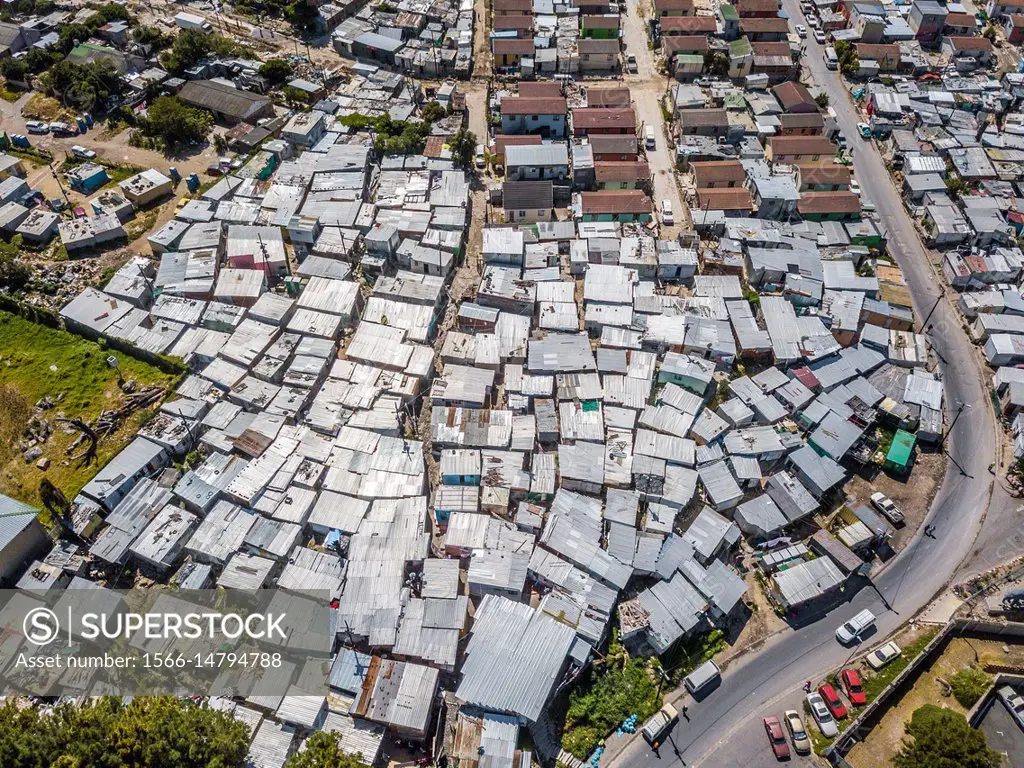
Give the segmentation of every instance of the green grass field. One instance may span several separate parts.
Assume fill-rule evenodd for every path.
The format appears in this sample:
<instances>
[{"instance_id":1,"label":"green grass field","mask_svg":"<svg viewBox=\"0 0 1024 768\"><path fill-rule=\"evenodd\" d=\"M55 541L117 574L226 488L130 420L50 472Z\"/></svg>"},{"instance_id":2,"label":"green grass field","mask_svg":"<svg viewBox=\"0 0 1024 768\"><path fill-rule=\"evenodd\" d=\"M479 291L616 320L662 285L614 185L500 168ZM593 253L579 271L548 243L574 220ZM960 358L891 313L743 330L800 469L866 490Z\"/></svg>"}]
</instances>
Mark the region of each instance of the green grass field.
<instances>
[{"instance_id":1,"label":"green grass field","mask_svg":"<svg viewBox=\"0 0 1024 768\"><path fill-rule=\"evenodd\" d=\"M59 425L53 424L53 435L41 447L52 464L45 472L24 460L16 445L34 416L35 403L48 395L56 406L40 415L50 421L59 415L91 421L103 410L116 408L123 404L116 371L108 367L106 360L111 352L97 344L70 333L35 324L12 314L0 311L0 492L32 504L37 504L39 483L45 476L71 499L102 465L120 450L131 437L146 412L136 413L137 419L128 419L118 432L101 440L98 447L98 460L86 468L67 460L65 450L75 439L77 431L67 435ZM123 378L136 381L139 387L154 385L169 387L176 377L121 353L115 353Z\"/></svg>"}]
</instances>

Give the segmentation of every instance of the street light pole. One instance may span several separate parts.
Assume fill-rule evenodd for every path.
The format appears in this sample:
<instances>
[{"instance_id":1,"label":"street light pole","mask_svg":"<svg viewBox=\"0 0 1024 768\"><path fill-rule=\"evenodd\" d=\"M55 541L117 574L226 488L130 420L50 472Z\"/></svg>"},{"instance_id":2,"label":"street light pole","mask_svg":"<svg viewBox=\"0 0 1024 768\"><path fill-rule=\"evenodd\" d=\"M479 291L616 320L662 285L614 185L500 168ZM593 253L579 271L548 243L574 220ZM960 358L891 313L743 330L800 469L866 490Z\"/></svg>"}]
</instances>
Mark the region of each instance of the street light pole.
<instances>
[{"instance_id":1,"label":"street light pole","mask_svg":"<svg viewBox=\"0 0 1024 768\"><path fill-rule=\"evenodd\" d=\"M939 303L945 295L945 287L943 286L940 291L940 293L932 307L926 316L922 324L922 329L927 329L929 320L936 309Z\"/></svg>"}]
</instances>

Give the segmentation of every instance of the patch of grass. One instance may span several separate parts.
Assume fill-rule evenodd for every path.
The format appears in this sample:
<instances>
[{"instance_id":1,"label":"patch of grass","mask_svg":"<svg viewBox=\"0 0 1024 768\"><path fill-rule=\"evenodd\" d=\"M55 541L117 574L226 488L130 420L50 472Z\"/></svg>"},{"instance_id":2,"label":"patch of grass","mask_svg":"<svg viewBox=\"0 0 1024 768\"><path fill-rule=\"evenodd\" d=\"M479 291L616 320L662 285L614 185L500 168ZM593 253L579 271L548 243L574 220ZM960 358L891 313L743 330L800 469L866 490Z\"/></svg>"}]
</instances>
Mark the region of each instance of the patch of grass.
<instances>
[{"instance_id":1,"label":"patch of grass","mask_svg":"<svg viewBox=\"0 0 1024 768\"><path fill-rule=\"evenodd\" d=\"M911 643L905 646L901 645L902 653L899 657L878 671L872 672L865 672L863 684L865 694L869 703L875 699L925 648L939 630L930 628Z\"/></svg>"},{"instance_id":2,"label":"patch of grass","mask_svg":"<svg viewBox=\"0 0 1024 768\"><path fill-rule=\"evenodd\" d=\"M56 99L36 91L28 100L21 110L24 117L50 122L57 121L74 122L76 115L69 110Z\"/></svg>"},{"instance_id":3,"label":"patch of grass","mask_svg":"<svg viewBox=\"0 0 1024 768\"><path fill-rule=\"evenodd\" d=\"M660 708L662 701L657 679L658 674L649 659L629 656L614 632L607 653L599 665L591 666L584 678L570 696L561 746L579 759L587 759L600 740L604 738L629 716L636 714L641 724Z\"/></svg>"},{"instance_id":4,"label":"patch of grass","mask_svg":"<svg viewBox=\"0 0 1024 768\"><path fill-rule=\"evenodd\" d=\"M144 235L154 227L159 215L159 209L154 209L136 218L125 225L125 228L129 242L133 242Z\"/></svg>"},{"instance_id":5,"label":"patch of grass","mask_svg":"<svg viewBox=\"0 0 1024 768\"><path fill-rule=\"evenodd\" d=\"M0 91L0 99L12 103L17 102L23 94L18 92L9 90L3 87Z\"/></svg>"},{"instance_id":6,"label":"patch of grass","mask_svg":"<svg viewBox=\"0 0 1024 768\"><path fill-rule=\"evenodd\" d=\"M94 419L102 410L120 407L122 399L116 372L108 367L106 359L110 352L103 346L70 333L36 324L6 312L0 312L0 492L33 504L39 504L38 490L40 482L45 476L71 500L98 469L117 453L134 434L135 425L129 421L118 433L99 440L96 462L85 468L73 462L65 463L65 451L78 434L64 434L61 426L54 423L52 436L41 447L52 463L45 473L23 459L16 446L33 417L35 403L48 395L55 403L55 407L40 414L43 419L52 420L61 412L68 418ZM175 377L147 364L116 352L123 378L136 381L140 387L155 385L170 387Z\"/></svg>"},{"instance_id":7,"label":"patch of grass","mask_svg":"<svg viewBox=\"0 0 1024 768\"><path fill-rule=\"evenodd\" d=\"M991 684L991 676L976 667L966 667L953 675L949 681L953 695L964 708L969 710L981 697Z\"/></svg>"},{"instance_id":8,"label":"patch of grass","mask_svg":"<svg viewBox=\"0 0 1024 768\"><path fill-rule=\"evenodd\" d=\"M38 150L12 146L4 151L10 155L18 157L26 162L34 168L47 165L50 159L49 153L44 153Z\"/></svg>"}]
</instances>

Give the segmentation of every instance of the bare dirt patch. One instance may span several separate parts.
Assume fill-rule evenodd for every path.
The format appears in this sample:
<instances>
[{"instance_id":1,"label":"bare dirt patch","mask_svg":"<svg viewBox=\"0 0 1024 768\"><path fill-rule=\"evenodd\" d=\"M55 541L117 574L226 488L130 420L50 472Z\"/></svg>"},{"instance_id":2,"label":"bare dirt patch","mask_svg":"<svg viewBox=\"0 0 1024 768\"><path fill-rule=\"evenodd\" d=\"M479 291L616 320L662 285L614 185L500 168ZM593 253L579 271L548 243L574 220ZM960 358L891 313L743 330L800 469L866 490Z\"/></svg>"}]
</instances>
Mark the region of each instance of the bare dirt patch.
<instances>
[{"instance_id":1,"label":"bare dirt patch","mask_svg":"<svg viewBox=\"0 0 1024 768\"><path fill-rule=\"evenodd\" d=\"M917 451L911 472L905 477L879 471L870 476L854 475L846 486L847 495L869 506L871 493L879 491L890 497L905 513L905 525L897 530L896 534L890 543L894 549L899 550L906 544L921 525L942 482L946 469L946 458L942 453Z\"/></svg>"}]
</instances>

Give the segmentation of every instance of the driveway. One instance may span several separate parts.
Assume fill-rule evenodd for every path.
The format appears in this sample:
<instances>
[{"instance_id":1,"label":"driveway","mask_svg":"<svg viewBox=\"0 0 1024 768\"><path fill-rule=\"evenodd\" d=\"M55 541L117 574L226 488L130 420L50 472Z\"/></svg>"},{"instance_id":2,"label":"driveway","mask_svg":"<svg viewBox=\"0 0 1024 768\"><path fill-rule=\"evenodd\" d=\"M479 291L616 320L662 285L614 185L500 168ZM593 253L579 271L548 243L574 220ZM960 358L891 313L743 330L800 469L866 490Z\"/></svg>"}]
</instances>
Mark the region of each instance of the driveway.
<instances>
[{"instance_id":1,"label":"driveway","mask_svg":"<svg viewBox=\"0 0 1024 768\"><path fill-rule=\"evenodd\" d=\"M622 16L624 55L634 55L637 59L637 73L626 73L618 84L629 86L639 124L655 126L656 144L655 150L647 150L647 158L653 178L653 196L659 222L661 200L671 201L675 222L674 227L663 227L661 237L665 239L675 239L679 233L691 229L689 211L681 194L675 172L675 156L674 147L661 111L661 100L667 93L671 80L657 72L654 53L649 49L646 26L652 10L648 0L627 0L627 12ZM645 8L645 18L640 18L637 7L642 4ZM588 81L580 81L585 85L592 84Z\"/></svg>"}]
</instances>

